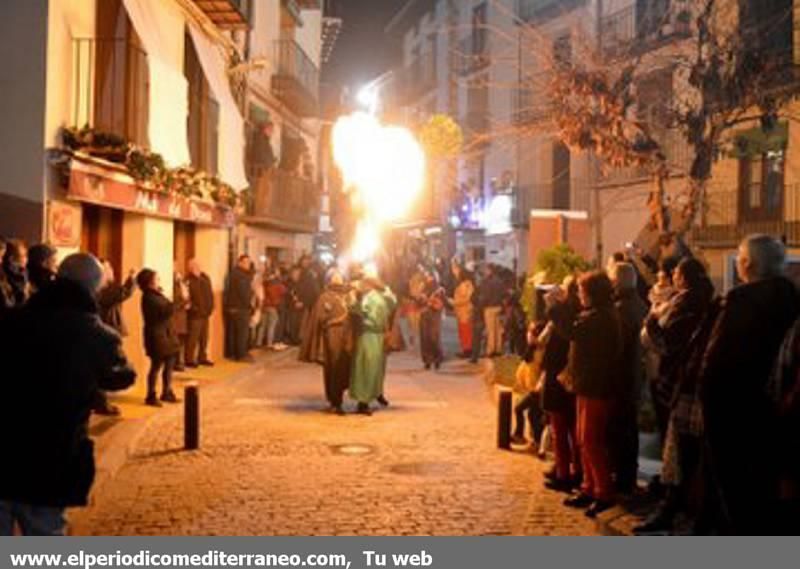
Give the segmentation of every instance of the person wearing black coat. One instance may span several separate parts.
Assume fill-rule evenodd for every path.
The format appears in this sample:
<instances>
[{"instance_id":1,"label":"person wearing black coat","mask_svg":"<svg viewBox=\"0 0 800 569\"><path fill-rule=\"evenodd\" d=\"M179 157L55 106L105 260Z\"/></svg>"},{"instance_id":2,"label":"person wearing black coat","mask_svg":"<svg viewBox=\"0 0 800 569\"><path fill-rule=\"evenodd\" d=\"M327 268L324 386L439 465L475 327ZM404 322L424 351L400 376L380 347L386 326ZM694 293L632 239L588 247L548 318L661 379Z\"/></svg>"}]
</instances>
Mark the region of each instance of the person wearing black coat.
<instances>
[{"instance_id":1,"label":"person wearing black coat","mask_svg":"<svg viewBox=\"0 0 800 569\"><path fill-rule=\"evenodd\" d=\"M187 367L192 367L195 365L214 366L208 355L209 327L209 320L214 310L214 296L212 284L208 275L202 271L197 260L192 258L188 263L189 273L187 281L189 296L188 321L188 336L186 344L185 362Z\"/></svg>"},{"instance_id":2,"label":"person wearing black coat","mask_svg":"<svg viewBox=\"0 0 800 569\"><path fill-rule=\"evenodd\" d=\"M93 396L98 389L121 390L132 386L136 375L123 354L119 335L100 320L94 295L102 280L102 269L94 257L84 254L70 255L62 264L57 280L31 297L27 305L9 312L0 333L0 357L13 381L4 382L4 407L0 415L0 452L5 462L0 471L0 535L13 535L13 527L16 523L24 535L61 535L64 530L64 508L85 506L94 477L93 444L87 432ZM30 407L19 403L36 400L36 413L32 416Z\"/></svg>"},{"instance_id":3,"label":"person wearing black coat","mask_svg":"<svg viewBox=\"0 0 800 569\"><path fill-rule=\"evenodd\" d=\"M10 295L11 303L15 306L20 306L25 303L30 293L30 290L26 268L27 262L27 246L23 241L16 239L11 239L6 242L5 252L2 259L2 265L3 271Z\"/></svg>"},{"instance_id":4,"label":"person wearing black coat","mask_svg":"<svg viewBox=\"0 0 800 569\"><path fill-rule=\"evenodd\" d=\"M699 376L710 335L719 313L720 301L714 299L714 289L702 263L694 258L683 259L674 272L674 282L678 292L670 301L663 318L649 324L648 334L653 343L665 346L665 352L672 354L677 363L671 371L675 375L667 380L672 387L668 425L662 457L661 481L664 487L663 498L656 509L643 524L633 529L638 534L660 533L671 531L678 512L690 512L690 494L702 470L703 424L699 398ZM702 532L701 528L707 521L701 508L694 529Z\"/></svg>"},{"instance_id":5,"label":"person wearing black coat","mask_svg":"<svg viewBox=\"0 0 800 569\"><path fill-rule=\"evenodd\" d=\"M178 400L172 389L172 374L180 346L173 324L174 305L160 290L158 274L149 269L144 269L136 276L137 283L142 291L141 307L144 323L144 339L145 351L151 362L147 378L147 395L145 401L147 405L158 407L161 405L156 394L156 386L159 373L162 372L162 387L160 401L177 404Z\"/></svg>"},{"instance_id":6,"label":"person wearing black coat","mask_svg":"<svg viewBox=\"0 0 800 569\"><path fill-rule=\"evenodd\" d=\"M97 298L101 320L106 324L116 330L123 338L129 334L122 313L122 304L132 297L135 286L134 271L130 272L125 282L121 284L116 281L113 268L109 261L103 260L102 262L105 274L105 283L98 293ZM110 403L106 393L99 389L94 402L93 411L99 415L116 416L121 412L119 407Z\"/></svg>"},{"instance_id":7,"label":"person wearing black coat","mask_svg":"<svg viewBox=\"0 0 800 569\"><path fill-rule=\"evenodd\" d=\"M614 493L607 432L611 417L622 349L621 327L613 299L613 284L604 272L587 273L579 279L578 290L583 310L571 326L563 321L553 320L560 333L571 340L568 369L577 399L577 432L583 469L583 478L580 494L565 501L566 506L586 509L586 516L593 517L613 506Z\"/></svg>"},{"instance_id":8,"label":"person wearing black coat","mask_svg":"<svg viewBox=\"0 0 800 569\"><path fill-rule=\"evenodd\" d=\"M545 484L548 488L559 491L570 491L580 481L582 470L576 435L576 397L562 385L558 378L567 366L571 341L556 329L552 332L545 348L542 364L544 379L541 397L542 408L548 414L553 440L555 464L552 474ZM577 296L577 281L572 276L564 282L563 287L558 287L546 296L547 310L547 317L550 322L558 321L567 327L572 326L580 309L580 302Z\"/></svg>"},{"instance_id":9,"label":"person wearing black coat","mask_svg":"<svg viewBox=\"0 0 800 569\"><path fill-rule=\"evenodd\" d=\"M713 487L719 500L717 506L718 531L728 534L771 535L782 532L778 526L780 462L792 435L781 431L778 409L770 397L767 385L784 337L800 313L800 300L795 284L784 276L785 248L780 242L768 236L759 235L747 238L739 248L737 271L744 284L728 292L710 338L701 373L701 396L705 435ZM743 449L758 449L758 460L750 464L743 464Z\"/></svg>"},{"instance_id":10,"label":"person wearing black coat","mask_svg":"<svg viewBox=\"0 0 800 569\"><path fill-rule=\"evenodd\" d=\"M639 439L638 424L638 414L639 398L644 371L644 365L641 341L641 331L644 320L648 312L648 307L642 300L637 290L638 275L634 265L627 263L618 263L613 268L611 276L615 289L615 304L620 321L622 345L612 417L609 431L610 451L617 492L624 494L632 494L636 487L638 472Z\"/></svg>"},{"instance_id":11,"label":"person wearing black coat","mask_svg":"<svg viewBox=\"0 0 800 569\"><path fill-rule=\"evenodd\" d=\"M253 298L253 290L252 283L254 276L252 270L252 261L248 255L241 255L229 276L225 302L225 309L228 320L228 330L231 336L230 346L231 350L231 358L238 361L249 361L253 359L249 354L249 327L251 315Z\"/></svg>"}]
</instances>

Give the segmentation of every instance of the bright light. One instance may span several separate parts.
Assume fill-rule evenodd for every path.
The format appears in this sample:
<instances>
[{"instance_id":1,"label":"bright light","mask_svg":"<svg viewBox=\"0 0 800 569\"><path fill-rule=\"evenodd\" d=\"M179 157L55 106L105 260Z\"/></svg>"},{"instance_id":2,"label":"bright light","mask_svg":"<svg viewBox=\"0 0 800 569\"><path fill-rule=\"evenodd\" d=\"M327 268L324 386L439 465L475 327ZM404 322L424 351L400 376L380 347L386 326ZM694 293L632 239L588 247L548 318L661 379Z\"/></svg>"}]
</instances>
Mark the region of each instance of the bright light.
<instances>
[{"instance_id":1,"label":"bright light","mask_svg":"<svg viewBox=\"0 0 800 569\"><path fill-rule=\"evenodd\" d=\"M374 115L377 110L379 99L378 91L372 86L365 86L358 91L357 102Z\"/></svg>"},{"instance_id":2,"label":"bright light","mask_svg":"<svg viewBox=\"0 0 800 569\"><path fill-rule=\"evenodd\" d=\"M363 263L370 261L378 252L380 244L380 232L376 226L368 221L362 219L357 226L353 244L349 253L349 256L352 261Z\"/></svg>"},{"instance_id":3,"label":"bright light","mask_svg":"<svg viewBox=\"0 0 800 569\"><path fill-rule=\"evenodd\" d=\"M485 214L484 226L486 230L487 234L493 235L509 233L512 231L511 220L512 209L513 205L511 196L506 194L501 194L493 197L489 207Z\"/></svg>"},{"instance_id":4,"label":"bright light","mask_svg":"<svg viewBox=\"0 0 800 569\"><path fill-rule=\"evenodd\" d=\"M373 257L380 245L380 230L389 223L403 218L411 208L423 187L425 179L425 157L421 147L409 130L400 127L383 125L374 117L362 111L339 119L333 128L333 149L334 159L342 173L347 191L352 193L354 203L362 213L362 218L358 226L352 256L355 260L364 261Z\"/></svg>"}]
</instances>

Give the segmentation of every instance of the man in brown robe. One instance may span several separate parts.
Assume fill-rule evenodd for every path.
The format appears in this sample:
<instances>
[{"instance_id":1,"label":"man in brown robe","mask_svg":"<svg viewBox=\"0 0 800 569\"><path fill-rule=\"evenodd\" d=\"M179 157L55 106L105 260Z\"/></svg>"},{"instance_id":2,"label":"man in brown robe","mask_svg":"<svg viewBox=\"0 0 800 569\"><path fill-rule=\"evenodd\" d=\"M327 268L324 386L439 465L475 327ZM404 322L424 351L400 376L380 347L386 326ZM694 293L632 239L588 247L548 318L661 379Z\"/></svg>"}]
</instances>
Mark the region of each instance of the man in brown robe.
<instances>
[{"instance_id":1,"label":"man in brown robe","mask_svg":"<svg viewBox=\"0 0 800 569\"><path fill-rule=\"evenodd\" d=\"M350 381L353 344L353 333L348 303L350 288L345 285L342 276L337 273L333 273L326 288L315 304L309 316L307 332L304 337L300 352L300 360L311 363L320 363L323 367L324 384L326 399L330 405L329 412L344 415L343 404L344 394L349 387Z\"/></svg>"}]
</instances>

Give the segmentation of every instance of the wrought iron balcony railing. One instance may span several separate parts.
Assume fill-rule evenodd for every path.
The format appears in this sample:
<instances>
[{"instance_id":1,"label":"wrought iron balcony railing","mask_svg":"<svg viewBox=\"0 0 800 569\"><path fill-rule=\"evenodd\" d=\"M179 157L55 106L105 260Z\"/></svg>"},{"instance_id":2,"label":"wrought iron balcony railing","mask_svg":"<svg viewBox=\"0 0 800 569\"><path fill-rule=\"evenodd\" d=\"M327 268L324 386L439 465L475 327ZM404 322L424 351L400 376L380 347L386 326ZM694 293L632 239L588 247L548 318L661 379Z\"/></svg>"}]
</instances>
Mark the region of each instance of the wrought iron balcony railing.
<instances>
[{"instance_id":1,"label":"wrought iron balcony railing","mask_svg":"<svg viewBox=\"0 0 800 569\"><path fill-rule=\"evenodd\" d=\"M699 219L691 234L695 243L706 246L734 247L749 234L762 233L784 239L789 246L800 246L800 185L777 185L769 190L761 184L755 184L749 187L733 190L712 185L706 190Z\"/></svg>"},{"instance_id":2,"label":"wrought iron balcony railing","mask_svg":"<svg viewBox=\"0 0 800 569\"><path fill-rule=\"evenodd\" d=\"M691 33L692 16L687 2L666 2L662 0L647 0L634 3L627 7L602 16L600 23L600 40L604 54L612 56L632 52L641 52L649 50L674 40L688 37Z\"/></svg>"},{"instance_id":3,"label":"wrought iron balcony railing","mask_svg":"<svg viewBox=\"0 0 800 569\"><path fill-rule=\"evenodd\" d=\"M276 54L275 59L276 65L272 80L272 93L297 114L304 117L316 115L319 109L319 69L295 40L288 39L276 40L275 47Z\"/></svg>"},{"instance_id":4,"label":"wrought iron balcony railing","mask_svg":"<svg viewBox=\"0 0 800 569\"><path fill-rule=\"evenodd\" d=\"M314 182L278 168L273 168L268 170L250 170L253 189L253 198L248 209L248 215L255 221L310 232L317 231L321 206L320 188Z\"/></svg>"},{"instance_id":5,"label":"wrought iron balcony railing","mask_svg":"<svg viewBox=\"0 0 800 569\"><path fill-rule=\"evenodd\" d=\"M219 28L228 30L246 28L250 25L249 18L251 7L253 0L194 0L195 3Z\"/></svg>"}]
</instances>

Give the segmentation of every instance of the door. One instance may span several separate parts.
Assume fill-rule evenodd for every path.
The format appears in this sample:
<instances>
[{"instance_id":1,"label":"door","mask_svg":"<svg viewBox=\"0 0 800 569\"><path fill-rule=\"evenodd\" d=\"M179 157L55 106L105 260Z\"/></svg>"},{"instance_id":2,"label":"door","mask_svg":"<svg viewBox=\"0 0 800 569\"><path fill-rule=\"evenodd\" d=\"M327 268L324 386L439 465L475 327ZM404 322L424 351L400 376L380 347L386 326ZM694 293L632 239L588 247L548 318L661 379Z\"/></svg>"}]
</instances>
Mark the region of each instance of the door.
<instances>
[{"instance_id":1,"label":"door","mask_svg":"<svg viewBox=\"0 0 800 569\"><path fill-rule=\"evenodd\" d=\"M83 204L81 235L81 250L89 252L101 260L110 262L118 279L123 275L122 258L122 227L124 216L124 211L88 204Z\"/></svg>"},{"instance_id":2,"label":"door","mask_svg":"<svg viewBox=\"0 0 800 569\"><path fill-rule=\"evenodd\" d=\"M179 221L175 221L173 226L174 260L178 269L182 274L186 275L188 261L195 257L195 225L191 223Z\"/></svg>"}]
</instances>

